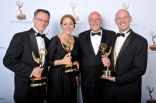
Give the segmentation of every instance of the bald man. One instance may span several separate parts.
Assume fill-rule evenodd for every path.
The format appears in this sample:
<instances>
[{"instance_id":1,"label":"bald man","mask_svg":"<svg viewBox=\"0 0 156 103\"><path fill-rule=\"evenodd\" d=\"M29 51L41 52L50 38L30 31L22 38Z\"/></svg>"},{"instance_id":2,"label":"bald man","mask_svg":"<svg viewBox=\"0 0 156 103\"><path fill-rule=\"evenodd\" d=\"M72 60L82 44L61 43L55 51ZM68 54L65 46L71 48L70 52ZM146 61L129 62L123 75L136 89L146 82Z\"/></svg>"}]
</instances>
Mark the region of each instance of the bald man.
<instances>
[{"instance_id":1,"label":"bald man","mask_svg":"<svg viewBox=\"0 0 156 103\"><path fill-rule=\"evenodd\" d=\"M88 20L91 30L88 30L83 32L79 34L80 45L81 51L81 60L80 64L81 68L81 83L82 91L83 103L103 103L103 101L102 94L105 86L106 80L100 78L100 76L102 72L102 70L106 70L106 67L104 67L102 62L101 60L102 56L100 55L103 55L101 51L98 50L98 47L100 43L104 43L107 45L107 49L106 50L108 53L109 49L111 36L116 34L115 33L115 32L103 29L101 26L102 20L101 15L97 12L93 12L89 15Z\"/></svg>"},{"instance_id":2,"label":"bald man","mask_svg":"<svg viewBox=\"0 0 156 103\"><path fill-rule=\"evenodd\" d=\"M130 28L130 24L132 20L132 18L127 10L123 9L120 9L116 14L114 19L119 29L119 33L118 34L113 36L111 40L111 45L112 43L113 48L111 56L111 69L116 71L116 77L113 77L109 78L103 77L103 79L105 79L109 80L106 85L105 103L141 103L141 92L142 76L145 73L147 64L147 55L148 47L147 40L141 36L133 32L134 31Z\"/></svg>"}]
</instances>

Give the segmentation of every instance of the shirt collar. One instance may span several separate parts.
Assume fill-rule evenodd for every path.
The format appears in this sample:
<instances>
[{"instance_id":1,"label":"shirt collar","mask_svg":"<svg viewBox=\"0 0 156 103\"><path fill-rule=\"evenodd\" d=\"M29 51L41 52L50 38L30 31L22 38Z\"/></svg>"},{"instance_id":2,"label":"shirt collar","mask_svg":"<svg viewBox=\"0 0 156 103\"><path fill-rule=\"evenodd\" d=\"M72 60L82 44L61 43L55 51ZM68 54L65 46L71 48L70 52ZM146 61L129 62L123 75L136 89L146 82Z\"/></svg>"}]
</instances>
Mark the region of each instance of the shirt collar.
<instances>
[{"instance_id":1,"label":"shirt collar","mask_svg":"<svg viewBox=\"0 0 156 103\"><path fill-rule=\"evenodd\" d=\"M33 27L33 28L35 31L36 33L35 34L36 36L39 32ZM43 34L42 32L41 36Z\"/></svg>"},{"instance_id":2,"label":"shirt collar","mask_svg":"<svg viewBox=\"0 0 156 103\"><path fill-rule=\"evenodd\" d=\"M131 29L126 30L125 32L123 32L125 35L126 37L128 33L128 31Z\"/></svg>"},{"instance_id":3,"label":"shirt collar","mask_svg":"<svg viewBox=\"0 0 156 103\"><path fill-rule=\"evenodd\" d=\"M94 33L96 32L93 32L91 29L91 33ZM100 30L97 32L101 32L101 28Z\"/></svg>"}]
</instances>

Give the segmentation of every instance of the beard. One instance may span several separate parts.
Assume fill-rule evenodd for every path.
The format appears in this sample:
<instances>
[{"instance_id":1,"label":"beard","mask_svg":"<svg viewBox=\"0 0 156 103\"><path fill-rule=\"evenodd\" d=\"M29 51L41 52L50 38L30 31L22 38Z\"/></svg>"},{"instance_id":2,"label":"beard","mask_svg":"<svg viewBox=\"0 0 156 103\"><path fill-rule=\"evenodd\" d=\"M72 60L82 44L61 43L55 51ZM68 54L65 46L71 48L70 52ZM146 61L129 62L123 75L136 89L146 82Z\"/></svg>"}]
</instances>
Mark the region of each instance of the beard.
<instances>
[{"instance_id":1,"label":"beard","mask_svg":"<svg viewBox=\"0 0 156 103\"><path fill-rule=\"evenodd\" d=\"M94 28L96 27L92 27L92 29L96 31L96 30L100 29L99 28L99 23L93 23L92 26L97 25L98 25L98 27Z\"/></svg>"}]
</instances>

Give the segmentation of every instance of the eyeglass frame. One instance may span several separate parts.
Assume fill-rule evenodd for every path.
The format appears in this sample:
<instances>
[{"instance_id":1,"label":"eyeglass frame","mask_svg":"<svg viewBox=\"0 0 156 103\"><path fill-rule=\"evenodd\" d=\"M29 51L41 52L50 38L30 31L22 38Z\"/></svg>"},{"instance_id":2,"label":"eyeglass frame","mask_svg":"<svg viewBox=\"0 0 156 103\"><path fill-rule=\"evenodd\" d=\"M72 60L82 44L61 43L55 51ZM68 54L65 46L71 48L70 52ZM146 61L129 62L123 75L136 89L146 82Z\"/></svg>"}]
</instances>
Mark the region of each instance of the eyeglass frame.
<instances>
[{"instance_id":1,"label":"eyeglass frame","mask_svg":"<svg viewBox=\"0 0 156 103\"><path fill-rule=\"evenodd\" d=\"M40 19L38 18L34 18L40 22L44 22L43 21L46 23L49 23L49 21Z\"/></svg>"}]
</instances>

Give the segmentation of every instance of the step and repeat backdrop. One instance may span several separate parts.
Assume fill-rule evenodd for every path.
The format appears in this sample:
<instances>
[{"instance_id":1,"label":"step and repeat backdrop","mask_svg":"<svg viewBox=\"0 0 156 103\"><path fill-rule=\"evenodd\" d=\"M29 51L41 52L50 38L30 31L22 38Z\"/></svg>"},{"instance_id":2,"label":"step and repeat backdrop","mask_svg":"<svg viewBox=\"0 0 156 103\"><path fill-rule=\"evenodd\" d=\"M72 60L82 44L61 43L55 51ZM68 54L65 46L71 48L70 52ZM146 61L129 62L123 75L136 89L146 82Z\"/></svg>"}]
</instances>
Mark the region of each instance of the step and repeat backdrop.
<instances>
[{"instance_id":1,"label":"step and repeat backdrop","mask_svg":"<svg viewBox=\"0 0 156 103\"><path fill-rule=\"evenodd\" d=\"M147 39L148 43L148 61L147 70L145 74L142 79L142 103L146 103L146 99L150 99L149 91L154 99L156 99L156 90L153 89L156 87L156 74L155 76L156 70L156 43L155 45L156 39L156 11L155 13L156 7L156 0L0 0L0 8L1 12L0 21L0 103L14 103L13 95L14 93L14 73L8 69L4 67L3 62L3 58L5 54L10 42L12 38L15 33L25 31L30 29L33 25L32 18L33 20L34 11L37 9L45 9L49 11L51 15L49 26L47 28L44 32L46 33L48 38L50 39L54 36L61 33L62 31L60 24L60 20L62 16L66 14L70 14L74 16L76 20L76 26L72 34L72 35L77 36L82 32L86 30L90 29L88 22L88 16L91 12L96 11L100 13L102 18L102 27L106 29L111 30L118 32L118 28L114 21L115 13L120 9L125 9L129 11L132 17L131 28L137 33ZM81 86L78 86L78 103L82 103ZM81 82L81 75L79 75L79 79Z\"/></svg>"}]
</instances>

